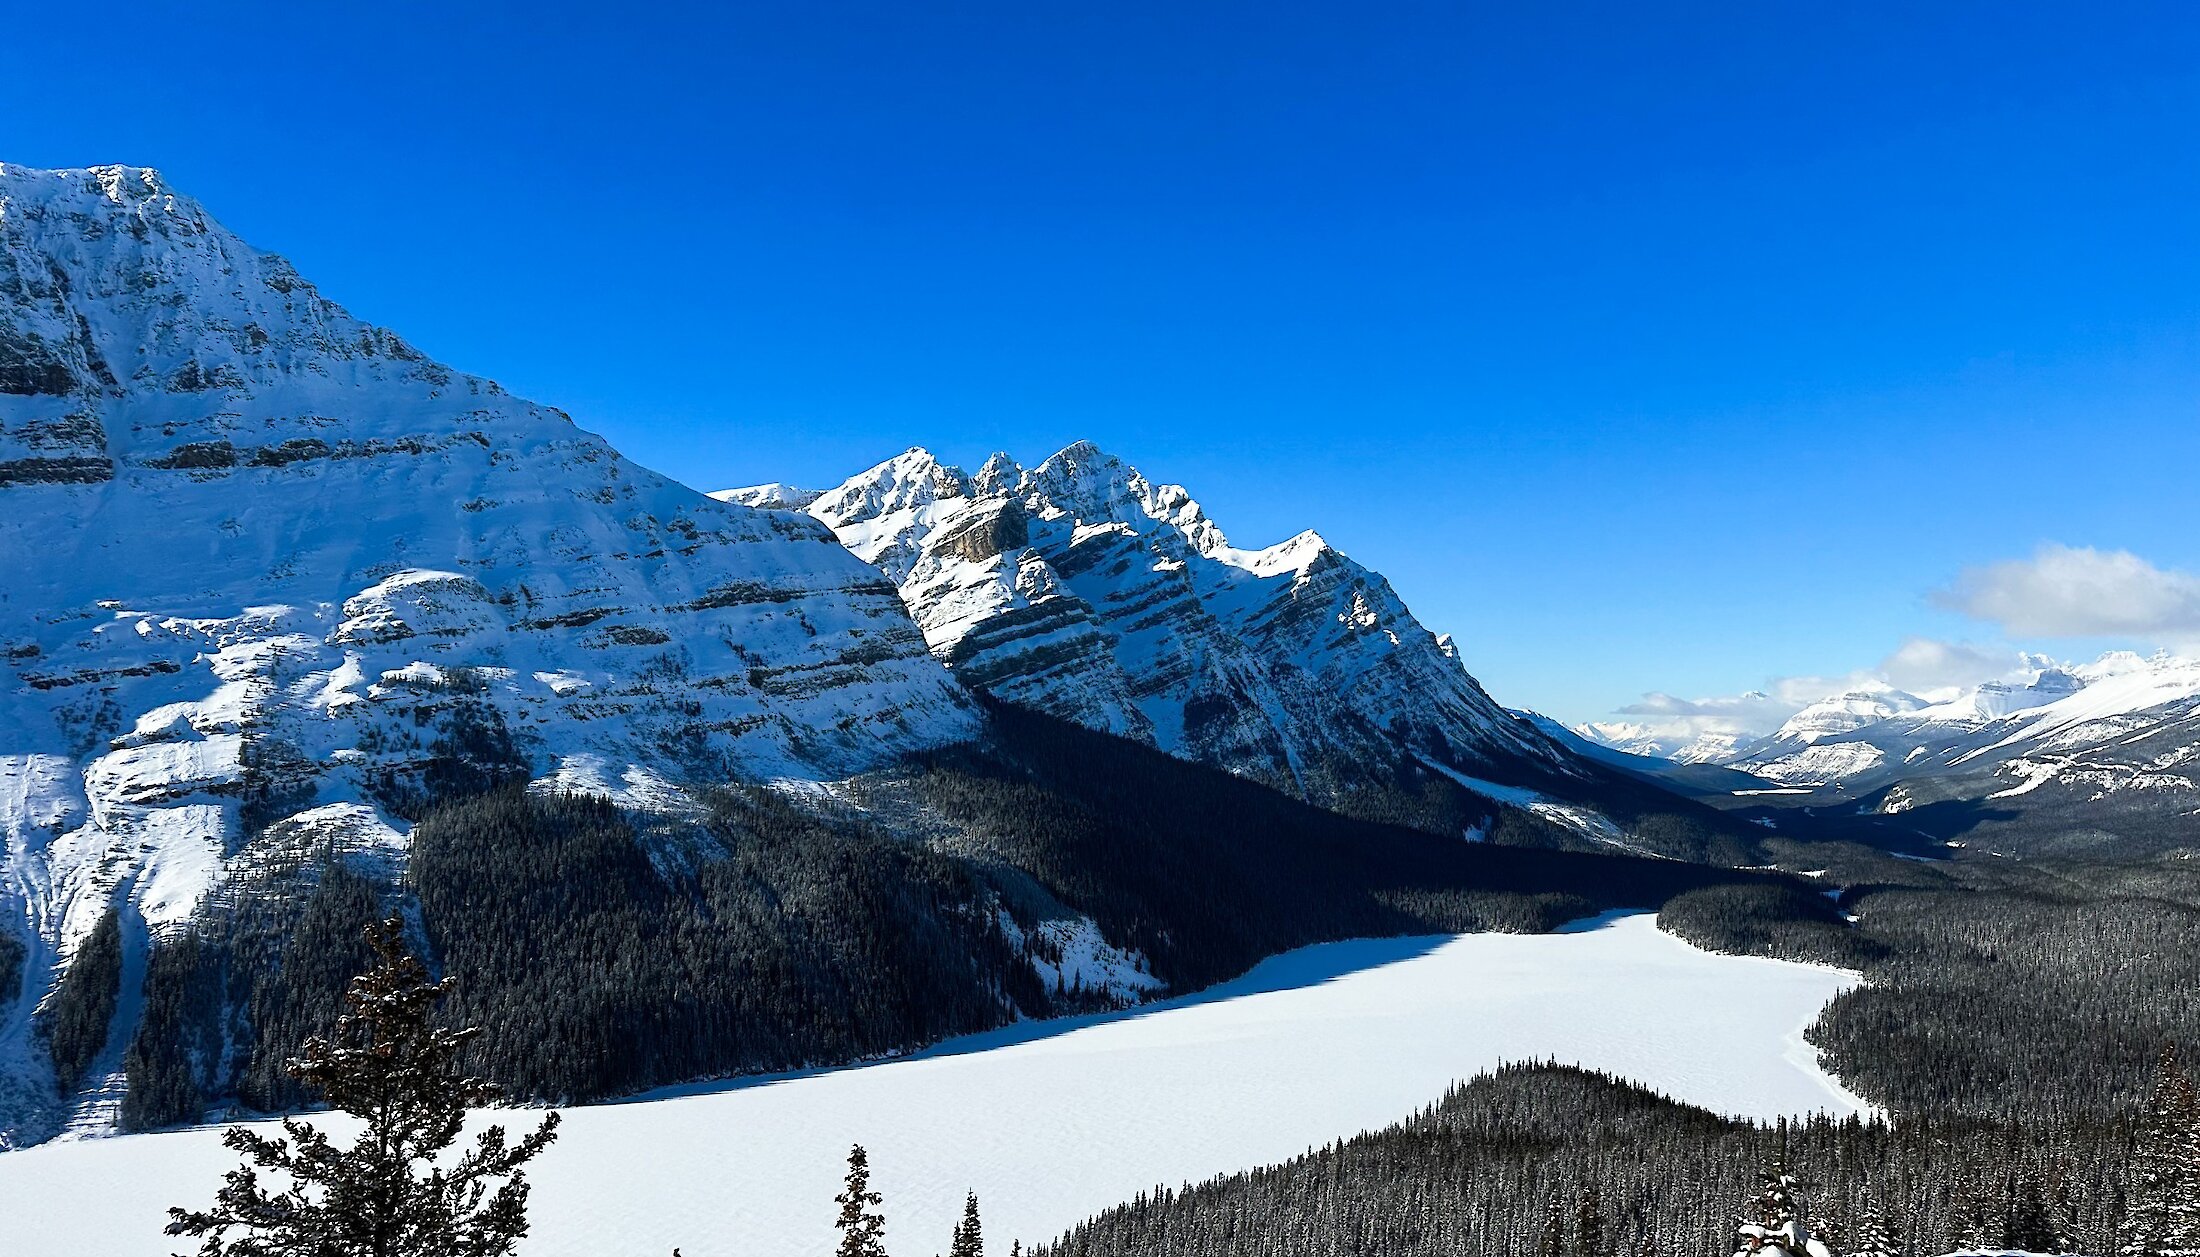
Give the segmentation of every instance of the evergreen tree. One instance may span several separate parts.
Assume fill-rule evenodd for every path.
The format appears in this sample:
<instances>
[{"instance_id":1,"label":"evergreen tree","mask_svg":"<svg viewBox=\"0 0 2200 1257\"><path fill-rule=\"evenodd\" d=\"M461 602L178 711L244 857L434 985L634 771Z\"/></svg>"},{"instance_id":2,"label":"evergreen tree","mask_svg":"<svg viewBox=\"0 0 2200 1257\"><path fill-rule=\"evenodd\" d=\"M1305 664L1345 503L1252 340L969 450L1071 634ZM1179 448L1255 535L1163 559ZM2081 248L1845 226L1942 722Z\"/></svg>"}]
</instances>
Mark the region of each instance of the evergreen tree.
<instances>
[{"instance_id":1,"label":"evergreen tree","mask_svg":"<svg viewBox=\"0 0 2200 1257\"><path fill-rule=\"evenodd\" d=\"M453 989L453 979L430 982L425 966L404 946L402 921L394 916L366 927L374 964L352 981L332 1036L309 1039L287 1069L299 1083L321 1094L332 1108L360 1119L365 1127L349 1148L338 1148L322 1130L299 1118L284 1119L284 1137L269 1138L247 1128L230 1129L223 1142L248 1160L229 1172L211 1211L172 1210L168 1234L203 1238L200 1257L504 1257L526 1233L529 1186L522 1169L554 1139L559 1115L550 1113L533 1133L511 1144L500 1124L479 1133L473 1147L445 1165L441 1159L461 1135L467 1109L496 1099L496 1087L459 1071L456 1057L475 1030L448 1030L431 1025L432 1010ZM282 1175L289 1185L271 1189L260 1181L262 1171Z\"/></svg>"},{"instance_id":2,"label":"evergreen tree","mask_svg":"<svg viewBox=\"0 0 2200 1257\"><path fill-rule=\"evenodd\" d=\"M1901 1245L1888 1226L1882 1213L1876 1207L1866 1209L1853 1234L1853 1246L1849 1251L1849 1257L1902 1257Z\"/></svg>"},{"instance_id":3,"label":"evergreen tree","mask_svg":"<svg viewBox=\"0 0 2200 1257\"><path fill-rule=\"evenodd\" d=\"M883 1197L870 1189L867 1151L858 1143L851 1148L843 1192L835 1198L840 1210L835 1226L841 1233L836 1257L886 1257L883 1241L884 1218L877 1211Z\"/></svg>"},{"instance_id":4,"label":"evergreen tree","mask_svg":"<svg viewBox=\"0 0 2200 1257\"><path fill-rule=\"evenodd\" d=\"M972 1193L967 1195L964 1214L954 1230L948 1257L983 1257L983 1242L977 1197Z\"/></svg>"},{"instance_id":5,"label":"evergreen tree","mask_svg":"<svg viewBox=\"0 0 2200 1257\"><path fill-rule=\"evenodd\" d=\"M1996 1228L1989 1222L1991 1210L1976 1173L1968 1166L1958 1166L1960 1178L1954 1193L1954 1207L1953 1232L1958 1249L1979 1250L1987 1247Z\"/></svg>"},{"instance_id":6,"label":"evergreen tree","mask_svg":"<svg viewBox=\"0 0 2200 1257\"><path fill-rule=\"evenodd\" d=\"M1545 1222L1537 1257L1565 1257L1567 1250L1567 1239L1564 1213L1559 1196L1554 1188L1547 1200Z\"/></svg>"},{"instance_id":7,"label":"evergreen tree","mask_svg":"<svg viewBox=\"0 0 2200 1257\"><path fill-rule=\"evenodd\" d=\"M1605 1243L1602 1198L1598 1187L1593 1179L1582 1187L1576 1204L1575 1249L1577 1257L1604 1257Z\"/></svg>"},{"instance_id":8,"label":"evergreen tree","mask_svg":"<svg viewBox=\"0 0 2200 1257\"><path fill-rule=\"evenodd\" d=\"M1760 1175L1760 1184L1747 1213L1737 1230L1736 1255L1753 1254L1759 1257L1810 1257L1812 1238L1806 1202L1802 1193L1803 1184L1777 1161L1773 1169Z\"/></svg>"},{"instance_id":9,"label":"evergreen tree","mask_svg":"<svg viewBox=\"0 0 2200 1257\"><path fill-rule=\"evenodd\" d=\"M2200 1106L2191 1083L2182 1069L2174 1045L2166 1045L2159 1058L2154 1086L2141 1115L2127 1177L2128 1201L2118 1257L2185 1257L2200 1252Z\"/></svg>"},{"instance_id":10,"label":"evergreen tree","mask_svg":"<svg viewBox=\"0 0 2200 1257\"><path fill-rule=\"evenodd\" d=\"M2002 1241L2005 1248L2038 1253L2059 1253L2064 1251L2064 1243L2039 1172L2028 1165L2017 1177L2013 1186L2009 1214Z\"/></svg>"}]
</instances>

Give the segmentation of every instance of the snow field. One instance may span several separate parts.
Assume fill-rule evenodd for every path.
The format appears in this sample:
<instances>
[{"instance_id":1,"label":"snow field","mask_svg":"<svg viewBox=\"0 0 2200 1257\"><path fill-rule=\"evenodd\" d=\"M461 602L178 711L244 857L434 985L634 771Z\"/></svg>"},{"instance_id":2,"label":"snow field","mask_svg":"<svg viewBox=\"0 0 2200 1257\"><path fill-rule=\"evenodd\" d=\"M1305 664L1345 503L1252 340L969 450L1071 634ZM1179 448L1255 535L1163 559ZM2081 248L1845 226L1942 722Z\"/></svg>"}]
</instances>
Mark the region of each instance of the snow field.
<instances>
[{"instance_id":1,"label":"snow field","mask_svg":"<svg viewBox=\"0 0 2200 1257\"><path fill-rule=\"evenodd\" d=\"M832 1250L832 1204L850 1142L866 1144L885 1206L889 1250L906 1257L943 1252L966 1190L979 1193L991 1251L1041 1239L1138 1192L1286 1159L1310 1147L1395 1121L1438 1098L1450 1083L1505 1061L1553 1058L1618 1073L1717 1111L1760 1118L1822 1110L1845 1114L1868 1107L1821 1072L1800 1031L1854 976L1819 967L1702 952L1657 931L1651 916L1634 914L1543 937L1495 934L1339 943L1287 953L1223 988L1125 1013L1020 1026L952 1042L912 1059L786 1078L692 1088L640 1101L568 1110L561 1139L537 1162L533 1234L524 1257L661 1257L677 1245L687 1257L817 1257ZM180 1247L160 1233L167 1205L207 1203L231 1160L214 1129L56 1144L0 1155L0 1253L162 1257Z\"/></svg>"}]
</instances>

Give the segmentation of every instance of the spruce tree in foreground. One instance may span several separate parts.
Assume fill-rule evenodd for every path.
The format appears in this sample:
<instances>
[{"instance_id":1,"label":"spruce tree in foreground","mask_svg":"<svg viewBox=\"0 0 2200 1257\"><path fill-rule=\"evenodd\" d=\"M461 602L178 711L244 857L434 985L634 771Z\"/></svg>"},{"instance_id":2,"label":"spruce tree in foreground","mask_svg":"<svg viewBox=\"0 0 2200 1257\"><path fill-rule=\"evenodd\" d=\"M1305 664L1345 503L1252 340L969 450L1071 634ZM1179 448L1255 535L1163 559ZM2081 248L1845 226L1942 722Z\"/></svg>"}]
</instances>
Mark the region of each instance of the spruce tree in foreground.
<instances>
[{"instance_id":1,"label":"spruce tree in foreground","mask_svg":"<svg viewBox=\"0 0 2200 1257\"><path fill-rule=\"evenodd\" d=\"M2189 1257L2200 1252L2200 1100L2182 1068L2174 1045L2165 1046L2158 1061L2154 1086L2141 1117L2127 1177L2128 1200L2118 1257Z\"/></svg>"},{"instance_id":2,"label":"spruce tree in foreground","mask_svg":"<svg viewBox=\"0 0 2200 1257\"><path fill-rule=\"evenodd\" d=\"M965 1209L962 1218L954 1230L948 1257L983 1257L983 1240L977 1198L973 1192L966 1196Z\"/></svg>"},{"instance_id":3,"label":"spruce tree in foreground","mask_svg":"<svg viewBox=\"0 0 2200 1257\"><path fill-rule=\"evenodd\" d=\"M1855 1234L1849 1257L1902 1257L1901 1247L1886 1222L1884 1215L1875 1207L1865 1212Z\"/></svg>"},{"instance_id":4,"label":"spruce tree in foreground","mask_svg":"<svg viewBox=\"0 0 2200 1257\"><path fill-rule=\"evenodd\" d=\"M1811 1226L1801 1181L1777 1163L1774 1169L1761 1175L1759 1189L1737 1231L1735 1257L1815 1257Z\"/></svg>"},{"instance_id":5,"label":"spruce tree in foreground","mask_svg":"<svg viewBox=\"0 0 2200 1257\"><path fill-rule=\"evenodd\" d=\"M868 1159L865 1149L858 1143L851 1148L843 1192L834 1198L841 1208L835 1226L841 1233L836 1257L886 1257L883 1241L884 1219L877 1211L883 1197L870 1189Z\"/></svg>"},{"instance_id":6,"label":"spruce tree in foreground","mask_svg":"<svg viewBox=\"0 0 2200 1257\"><path fill-rule=\"evenodd\" d=\"M376 961L345 993L346 1009L330 1037L310 1039L285 1070L332 1107L365 1123L357 1139L345 1149L304 1119L284 1119L284 1137L271 1138L245 1128L230 1129L223 1142L248 1160L228 1174L210 1211L170 1210L169 1234L204 1238L200 1257L504 1257L527 1232L528 1185L522 1168L553 1140L560 1117L550 1113L533 1133L511 1144L500 1124L479 1133L472 1147L446 1165L441 1159L461 1134L467 1110L497 1098L495 1086L459 1071L456 1055L477 1030L446 1030L431 1025L432 1009L452 989L453 979L430 982L425 966L404 946L402 921L394 916L365 930ZM263 1171L284 1177L288 1185L262 1184Z\"/></svg>"}]
</instances>

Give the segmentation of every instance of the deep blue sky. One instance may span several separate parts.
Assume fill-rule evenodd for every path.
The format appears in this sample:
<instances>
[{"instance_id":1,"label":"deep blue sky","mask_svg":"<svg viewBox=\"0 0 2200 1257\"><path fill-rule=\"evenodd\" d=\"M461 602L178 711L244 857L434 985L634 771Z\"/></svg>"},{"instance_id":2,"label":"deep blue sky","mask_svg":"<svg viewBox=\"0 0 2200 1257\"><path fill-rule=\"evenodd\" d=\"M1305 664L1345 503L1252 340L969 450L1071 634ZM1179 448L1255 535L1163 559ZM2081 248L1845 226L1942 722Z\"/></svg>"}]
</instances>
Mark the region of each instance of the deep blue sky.
<instances>
[{"instance_id":1,"label":"deep blue sky","mask_svg":"<svg viewBox=\"0 0 2200 1257\"><path fill-rule=\"evenodd\" d=\"M826 484L914 443L972 464L997 447L1031 460L1084 436L1193 491L1240 544L1267 544L1309 525L1383 572L1503 700L1587 719L1654 689L1705 695L1870 666L1909 634L1997 643L2003 632L1928 601L1965 567L2027 556L2045 542L2131 551L2166 570L2200 566L2200 5L2023 5L848 4L815 1L653 14L650 6L42 5L9 15L0 160L54 166L116 161L156 166L254 243L289 255L334 298L446 360L566 409L637 458L705 489L769 479ZM2025 639L2073 654L2102 641Z\"/></svg>"}]
</instances>

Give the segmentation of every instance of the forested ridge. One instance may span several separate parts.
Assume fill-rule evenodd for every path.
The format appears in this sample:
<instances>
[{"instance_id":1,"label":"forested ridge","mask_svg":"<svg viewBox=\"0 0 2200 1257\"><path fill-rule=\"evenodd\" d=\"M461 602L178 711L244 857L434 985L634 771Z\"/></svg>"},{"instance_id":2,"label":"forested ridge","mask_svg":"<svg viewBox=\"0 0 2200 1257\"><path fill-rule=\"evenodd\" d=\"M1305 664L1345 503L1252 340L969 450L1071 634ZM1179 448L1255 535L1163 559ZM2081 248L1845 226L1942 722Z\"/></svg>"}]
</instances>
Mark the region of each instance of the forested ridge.
<instances>
[{"instance_id":1,"label":"forested ridge","mask_svg":"<svg viewBox=\"0 0 2200 1257\"><path fill-rule=\"evenodd\" d=\"M1807 1186L1812 1228L1833 1252L1871 1251L1862 1240L1874 1221L1884 1226L1895 1253L1930 1254L1977 1248L2098 1253L2117 1252L2126 1208L2125 1166L2133 1131L2131 1122L2008 1125L1965 1121L1880 1123L1821 1117L1773 1126L1728 1120L1599 1073L1561 1065L1515 1065L1455 1087L1437 1105L1390 1128L1349 1138L1282 1164L1145 1194L1082 1224L1032 1257L1283 1257L1287 1254L1380 1254L1384 1257L1603 1257L1608 1254L1724 1254L1736 1251L1736 1227L1766 1170L1777 1165Z\"/></svg>"},{"instance_id":2,"label":"forested ridge","mask_svg":"<svg viewBox=\"0 0 2200 1257\"><path fill-rule=\"evenodd\" d=\"M1538 820L1510 811L1483 844L1342 816L1230 776L1030 712L996 709L991 741L947 750L816 799L733 785L709 795L703 816L630 815L604 800L526 790L512 741L471 714L437 739L438 757L417 775L376 784L384 805L416 819L402 880L342 851L283 850L230 888L191 927L159 938L147 969L143 1016L128 1051L124 1124L138 1130L196 1120L212 1110L277 1111L300 1103L280 1048L324 1029L345 975L358 968L360 926L394 907L417 921L434 965L462 975L451 1006L483 1032L470 1048L474 1065L522 1097L562 1101L603 1098L695 1079L833 1064L909 1050L957 1034L1093 1007L1105 994L1042 981L1034 960L1052 961L1040 921L1086 917L1176 992L1225 981L1280 950L1342 938L1489 929L1540 931L1616 906L1653 908L1678 892L1719 884L1778 885L1780 878L1677 861L1554 849Z\"/></svg>"},{"instance_id":3,"label":"forested ridge","mask_svg":"<svg viewBox=\"0 0 2200 1257\"><path fill-rule=\"evenodd\" d=\"M1823 880L1844 888L1816 896L1790 886L1724 886L1679 895L1661 911L1660 926L1704 947L1834 964L1861 971L1867 981L1833 1000L1808 1033L1827 1065L1857 1092L1902 1114L2043 1120L2070 1116L2098 1120L2132 1109L2146 1094L2161 1044L2200 1042L2200 864L2185 851L2127 859L2013 859L1978 852L1930 863L1822 846L1800 854L1827 867Z\"/></svg>"}]
</instances>

